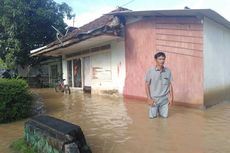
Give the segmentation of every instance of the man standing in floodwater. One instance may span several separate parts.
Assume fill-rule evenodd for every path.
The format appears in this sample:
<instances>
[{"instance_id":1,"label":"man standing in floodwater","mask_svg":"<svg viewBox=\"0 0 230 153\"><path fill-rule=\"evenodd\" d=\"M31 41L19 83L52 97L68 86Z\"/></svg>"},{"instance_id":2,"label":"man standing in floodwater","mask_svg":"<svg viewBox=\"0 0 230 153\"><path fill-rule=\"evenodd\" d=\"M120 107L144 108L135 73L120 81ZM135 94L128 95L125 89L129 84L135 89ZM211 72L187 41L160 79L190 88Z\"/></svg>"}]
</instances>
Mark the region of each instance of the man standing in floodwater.
<instances>
[{"instance_id":1,"label":"man standing in floodwater","mask_svg":"<svg viewBox=\"0 0 230 153\"><path fill-rule=\"evenodd\" d=\"M171 82L172 80L172 76L171 72L168 68L164 67L164 65L166 57L165 53L161 52L159 52L154 55L156 65L148 70L145 76L145 87L148 100L149 108L149 118L155 118L159 115L164 118L168 118L168 105L172 105L173 103L173 90Z\"/></svg>"}]
</instances>

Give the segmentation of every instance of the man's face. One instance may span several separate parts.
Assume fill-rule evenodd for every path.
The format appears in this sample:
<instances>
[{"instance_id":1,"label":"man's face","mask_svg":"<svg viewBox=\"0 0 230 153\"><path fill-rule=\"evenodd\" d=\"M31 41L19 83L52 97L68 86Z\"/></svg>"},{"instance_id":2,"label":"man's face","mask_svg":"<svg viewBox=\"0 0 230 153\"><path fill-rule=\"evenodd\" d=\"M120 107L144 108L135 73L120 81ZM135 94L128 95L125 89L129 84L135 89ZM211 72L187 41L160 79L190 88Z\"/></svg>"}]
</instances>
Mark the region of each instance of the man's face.
<instances>
[{"instance_id":1,"label":"man's face","mask_svg":"<svg viewBox=\"0 0 230 153\"><path fill-rule=\"evenodd\" d=\"M161 56L157 58L156 61L157 66L159 66L163 67L165 62L165 57Z\"/></svg>"}]
</instances>

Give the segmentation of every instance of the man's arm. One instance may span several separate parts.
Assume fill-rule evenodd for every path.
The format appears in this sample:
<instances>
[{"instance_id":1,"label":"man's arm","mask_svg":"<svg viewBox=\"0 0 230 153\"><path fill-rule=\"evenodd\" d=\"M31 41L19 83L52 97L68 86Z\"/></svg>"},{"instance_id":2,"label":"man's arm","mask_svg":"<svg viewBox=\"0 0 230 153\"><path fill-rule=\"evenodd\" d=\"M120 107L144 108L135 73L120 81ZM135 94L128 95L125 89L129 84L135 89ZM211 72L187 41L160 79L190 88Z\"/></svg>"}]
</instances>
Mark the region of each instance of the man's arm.
<instances>
[{"instance_id":1,"label":"man's arm","mask_svg":"<svg viewBox=\"0 0 230 153\"><path fill-rule=\"evenodd\" d=\"M151 99L150 91L150 87L149 82L146 81L145 84L145 89L147 97L147 101L149 105L153 105L154 102L152 98Z\"/></svg>"},{"instance_id":2,"label":"man's arm","mask_svg":"<svg viewBox=\"0 0 230 153\"><path fill-rule=\"evenodd\" d=\"M146 81L145 84L145 88L146 94L148 99L151 99L150 94L150 89L149 82Z\"/></svg>"},{"instance_id":3,"label":"man's arm","mask_svg":"<svg viewBox=\"0 0 230 153\"><path fill-rule=\"evenodd\" d=\"M174 101L173 87L171 81L170 83L169 87L170 85L169 90L169 97L170 97L169 101L169 105L173 105Z\"/></svg>"},{"instance_id":4,"label":"man's arm","mask_svg":"<svg viewBox=\"0 0 230 153\"><path fill-rule=\"evenodd\" d=\"M153 105L153 103L154 103L152 98L151 97L150 89L151 79L151 74L150 70L148 70L145 76L145 89L147 97L147 101L149 105Z\"/></svg>"}]
</instances>

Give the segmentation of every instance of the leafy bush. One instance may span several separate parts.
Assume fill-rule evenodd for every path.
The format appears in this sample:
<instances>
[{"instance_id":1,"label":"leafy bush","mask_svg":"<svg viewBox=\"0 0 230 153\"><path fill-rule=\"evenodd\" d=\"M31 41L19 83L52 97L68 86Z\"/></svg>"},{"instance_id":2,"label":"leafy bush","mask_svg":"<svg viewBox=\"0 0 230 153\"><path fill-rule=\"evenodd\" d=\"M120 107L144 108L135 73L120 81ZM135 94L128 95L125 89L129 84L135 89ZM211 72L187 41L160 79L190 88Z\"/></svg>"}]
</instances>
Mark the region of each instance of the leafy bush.
<instances>
[{"instance_id":1,"label":"leafy bush","mask_svg":"<svg viewBox=\"0 0 230 153\"><path fill-rule=\"evenodd\" d=\"M11 144L10 147L11 148L15 151L13 152L22 153L37 153L28 145L27 144L23 138L21 138Z\"/></svg>"},{"instance_id":2,"label":"leafy bush","mask_svg":"<svg viewBox=\"0 0 230 153\"><path fill-rule=\"evenodd\" d=\"M28 116L30 112L32 103L32 95L29 91L28 85L26 81L21 79L0 79L0 123L10 122L13 121L24 118Z\"/></svg>"}]
</instances>

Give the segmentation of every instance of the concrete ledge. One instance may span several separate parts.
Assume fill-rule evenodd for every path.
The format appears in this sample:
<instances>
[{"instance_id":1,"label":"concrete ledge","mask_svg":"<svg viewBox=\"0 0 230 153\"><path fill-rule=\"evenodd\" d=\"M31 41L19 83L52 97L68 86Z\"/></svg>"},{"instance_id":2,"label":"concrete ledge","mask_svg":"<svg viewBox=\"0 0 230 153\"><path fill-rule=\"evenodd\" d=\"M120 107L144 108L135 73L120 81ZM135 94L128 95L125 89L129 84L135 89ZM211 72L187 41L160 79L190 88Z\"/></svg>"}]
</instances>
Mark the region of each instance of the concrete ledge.
<instances>
[{"instance_id":1,"label":"concrete ledge","mask_svg":"<svg viewBox=\"0 0 230 153\"><path fill-rule=\"evenodd\" d=\"M103 95L107 96L110 95L108 96L122 97L122 96L117 89L107 89L109 90L101 89L93 89L92 88L91 93L96 95L100 95L104 96Z\"/></svg>"},{"instance_id":2,"label":"concrete ledge","mask_svg":"<svg viewBox=\"0 0 230 153\"><path fill-rule=\"evenodd\" d=\"M24 133L24 137L27 143L31 145L33 149L34 149L39 152L50 153L92 153L86 142L84 135L80 127L62 120L57 119L49 116L40 116L34 117L25 122Z\"/></svg>"},{"instance_id":3,"label":"concrete ledge","mask_svg":"<svg viewBox=\"0 0 230 153\"><path fill-rule=\"evenodd\" d=\"M204 104L206 108L210 107L217 104L225 101L229 101L230 99L230 86L225 86L227 87L221 87L213 89L211 89L205 92L204 97Z\"/></svg>"},{"instance_id":4,"label":"concrete ledge","mask_svg":"<svg viewBox=\"0 0 230 153\"><path fill-rule=\"evenodd\" d=\"M174 106L181 106L190 108L201 109L205 109L205 106L201 104L194 104L182 102L174 102Z\"/></svg>"}]
</instances>

